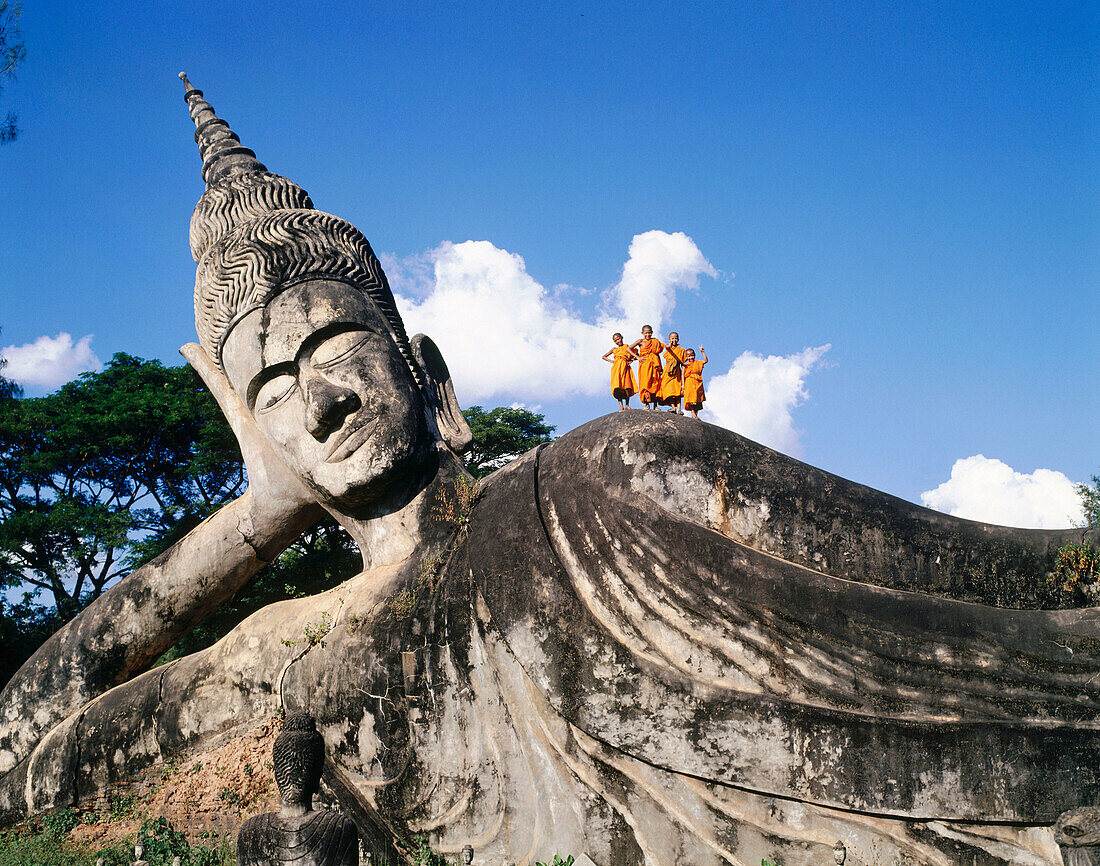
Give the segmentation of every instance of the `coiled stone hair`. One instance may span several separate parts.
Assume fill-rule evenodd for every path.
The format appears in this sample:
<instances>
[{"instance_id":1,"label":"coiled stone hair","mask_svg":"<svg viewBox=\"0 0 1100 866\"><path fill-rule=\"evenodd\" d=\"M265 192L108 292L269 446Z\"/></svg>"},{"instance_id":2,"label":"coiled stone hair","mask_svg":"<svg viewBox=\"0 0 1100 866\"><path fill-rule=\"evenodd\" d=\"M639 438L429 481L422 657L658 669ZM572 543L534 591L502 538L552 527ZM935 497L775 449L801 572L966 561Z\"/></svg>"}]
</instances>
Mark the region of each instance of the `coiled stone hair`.
<instances>
[{"instance_id":1,"label":"coiled stone hair","mask_svg":"<svg viewBox=\"0 0 1100 866\"><path fill-rule=\"evenodd\" d=\"M309 713L300 712L288 715L284 721L283 731L278 735L273 745L272 754L275 779L284 803L306 803L317 794L324 764L324 741L322 735L317 731L315 721Z\"/></svg>"},{"instance_id":2,"label":"coiled stone hair","mask_svg":"<svg viewBox=\"0 0 1100 866\"><path fill-rule=\"evenodd\" d=\"M316 210L306 190L284 177L270 172L239 139L194 86L180 73L203 164L202 174L208 188L199 199L190 222L189 241L197 265L194 299L196 328L201 346L221 368L223 345L233 326L249 313L266 305L279 291L311 279L327 279L345 282L370 297L379 309L417 385L424 389L424 377L415 359L389 284L378 260L363 234L347 221Z\"/></svg>"},{"instance_id":3,"label":"coiled stone hair","mask_svg":"<svg viewBox=\"0 0 1100 866\"><path fill-rule=\"evenodd\" d=\"M287 209L313 209L314 205L307 192L298 185L286 178L267 171L254 171L228 177L210 184L197 203L190 221L189 240L193 258L198 263L209 248L236 226L269 212Z\"/></svg>"},{"instance_id":4,"label":"coiled stone hair","mask_svg":"<svg viewBox=\"0 0 1100 866\"><path fill-rule=\"evenodd\" d=\"M195 320L201 345L221 367L223 345L232 327L249 313L266 305L279 291L311 279L334 279L351 285L374 300L417 384L422 385L421 374L381 265L363 234L346 220L320 211L300 209L281 209L264 213L230 229L205 252L198 263L195 288Z\"/></svg>"}]
</instances>

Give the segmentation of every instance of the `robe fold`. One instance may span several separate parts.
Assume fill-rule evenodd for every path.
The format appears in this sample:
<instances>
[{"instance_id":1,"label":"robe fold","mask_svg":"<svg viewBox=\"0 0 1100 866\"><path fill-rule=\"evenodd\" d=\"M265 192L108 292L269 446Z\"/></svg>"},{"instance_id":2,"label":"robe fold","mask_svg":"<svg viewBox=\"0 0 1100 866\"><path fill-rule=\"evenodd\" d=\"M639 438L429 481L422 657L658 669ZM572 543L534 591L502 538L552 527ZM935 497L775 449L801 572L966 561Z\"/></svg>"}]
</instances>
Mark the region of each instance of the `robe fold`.
<instances>
[{"instance_id":1,"label":"robe fold","mask_svg":"<svg viewBox=\"0 0 1100 866\"><path fill-rule=\"evenodd\" d=\"M683 400L684 408L698 410L706 399L702 379L704 364L701 360L683 364L684 378L684 391Z\"/></svg>"},{"instance_id":2,"label":"robe fold","mask_svg":"<svg viewBox=\"0 0 1100 866\"><path fill-rule=\"evenodd\" d=\"M674 405L677 400L683 396L683 390L681 380L681 368L685 360L686 350L681 346L670 346L665 347L664 364L660 389L658 394L659 402L663 405Z\"/></svg>"},{"instance_id":3,"label":"robe fold","mask_svg":"<svg viewBox=\"0 0 1100 866\"><path fill-rule=\"evenodd\" d=\"M641 341L637 351L640 358L638 369L638 386L640 401L648 403L655 402L661 387L662 376L661 353L665 347L662 342L654 338Z\"/></svg>"},{"instance_id":4,"label":"robe fold","mask_svg":"<svg viewBox=\"0 0 1100 866\"><path fill-rule=\"evenodd\" d=\"M613 395L618 399L631 396L636 392L637 388L631 367L634 357L629 348L625 346L619 346L614 349L613 356L614 360L611 372L610 384Z\"/></svg>"}]
</instances>

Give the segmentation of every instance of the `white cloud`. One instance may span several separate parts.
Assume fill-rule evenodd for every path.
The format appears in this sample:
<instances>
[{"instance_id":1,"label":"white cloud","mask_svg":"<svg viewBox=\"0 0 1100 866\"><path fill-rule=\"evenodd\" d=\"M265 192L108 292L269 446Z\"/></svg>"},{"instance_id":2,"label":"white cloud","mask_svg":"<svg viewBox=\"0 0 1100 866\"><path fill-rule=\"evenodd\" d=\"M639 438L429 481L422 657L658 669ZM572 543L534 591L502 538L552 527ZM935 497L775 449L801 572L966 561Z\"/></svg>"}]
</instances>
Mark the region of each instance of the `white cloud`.
<instances>
[{"instance_id":1,"label":"white cloud","mask_svg":"<svg viewBox=\"0 0 1100 866\"><path fill-rule=\"evenodd\" d=\"M1029 474L1017 472L999 459L991 459L979 454L955 461L949 480L920 495L925 506L959 517L1007 526L1053 529L1069 527L1083 518L1080 498L1075 491L1073 482L1062 472L1040 468Z\"/></svg>"},{"instance_id":2,"label":"white cloud","mask_svg":"<svg viewBox=\"0 0 1100 866\"><path fill-rule=\"evenodd\" d=\"M808 347L793 355L764 357L751 351L744 352L734 361L727 372L711 378L705 385L707 401L704 405L716 422L745 436L777 450L798 456L801 452L800 433L794 426L792 410L810 397L804 383L809 373L819 366L824 355L832 346L828 344L818 347Z\"/></svg>"},{"instance_id":3,"label":"white cloud","mask_svg":"<svg viewBox=\"0 0 1100 866\"><path fill-rule=\"evenodd\" d=\"M19 346L9 346L0 350L0 354L7 362L2 371L4 376L22 385L53 389L69 381L82 372L102 369L102 364L90 347L92 335L85 336L75 343L70 333L62 332L55 337L43 336L33 342Z\"/></svg>"},{"instance_id":4,"label":"white cloud","mask_svg":"<svg viewBox=\"0 0 1100 866\"><path fill-rule=\"evenodd\" d=\"M618 329L629 335L647 321L660 331L662 321L674 310L676 289L697 287L700 275L718 275L687 234L652 231L634 236L620 282L604 294L601 313L588 321L563 300L568 290L550 292L527 273L523 258L485 241L447 242L421 256L399 262L388 259L386 265L409 334L424 331L436 341L448 362L459 397L465 404L504 394L535 400L552 400L578 395L595 395L606 391L609 367L600 358L610 345L610 333Z\"/></svg>"},{"instance_id":5,"label":"white cloud","mask_svg":"<svg viewBox=\"0 0 1100 866\"><path fill-rule=\"evenodd\" d=\"M631 242L620 282L609 294L610 307L605 318L625 328L639 329L643 323L651 324L657 333L663 333L663 322L675 307L675 291L679 288L698 289L700 275L717 277L718 273L703 255L691 238L682 232L668 233L656 229L634 236Z\"/></svg>"}]
</instances>

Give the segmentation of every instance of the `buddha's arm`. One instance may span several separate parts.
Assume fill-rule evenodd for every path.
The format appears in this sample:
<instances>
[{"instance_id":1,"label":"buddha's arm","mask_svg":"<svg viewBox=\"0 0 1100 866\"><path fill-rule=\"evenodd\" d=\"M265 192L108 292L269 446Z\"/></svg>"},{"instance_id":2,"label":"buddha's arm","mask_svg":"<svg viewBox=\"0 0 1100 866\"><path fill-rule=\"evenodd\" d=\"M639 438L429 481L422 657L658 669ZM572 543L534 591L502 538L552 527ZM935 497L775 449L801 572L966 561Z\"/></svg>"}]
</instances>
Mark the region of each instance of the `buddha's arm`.
<instances>
[{"instance_id":1,"label":"buddha's arm","mask_svg":"<svg viewBox=\"0 0 1100 866\"><path fill-rule=\"evenodd\" d=\"M207 519L160 556L126 577L55 634L20 668L0 694L0 774L7 773L24 758L48 730L95 697L148 668L158 656L186 634L322 516L323 511L298 480L274 454L222 373L196 344L190 344L181 350L206 382L232 428L240 446L250 482L245 494Z\"/></svg>"},{"instance_id":2,"label":"buddha's arm","mask_svg":"<svg viewBox=\"0 0 1100 866\"><path fill-rule=\"evenodd\" d=\"M9 771L28 754L47 731L91 699L147 669L157 657L179 640L321 517L319 505L256 496L250 491L215 513L159 557L135 571L88 606L81 614L56 633L22 666L0 694L0 774Z\"/></svg>"}]
</instances>

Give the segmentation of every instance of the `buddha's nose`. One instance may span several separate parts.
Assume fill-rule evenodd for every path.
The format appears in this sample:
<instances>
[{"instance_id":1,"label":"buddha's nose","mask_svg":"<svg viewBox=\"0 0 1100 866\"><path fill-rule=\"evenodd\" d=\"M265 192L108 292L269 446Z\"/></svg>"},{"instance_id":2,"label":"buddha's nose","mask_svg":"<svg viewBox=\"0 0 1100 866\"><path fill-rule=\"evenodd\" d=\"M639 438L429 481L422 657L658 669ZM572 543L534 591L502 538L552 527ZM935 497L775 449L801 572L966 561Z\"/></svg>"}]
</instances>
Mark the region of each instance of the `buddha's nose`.
<instances>
[{"instance_id":1,"label":"buddha's nose","mask_svg":"<svg viewBox=\"0 0 1100 866\"><path fill-rule=\"evenodd\" d=\"M313 437L322 441L334 430L340 427L346 417L360 408L361 402L357 394L350 389L332 382L321 375L314 373L303 385L306 409L305 427Z\"/></svg>"}]
</instances>

